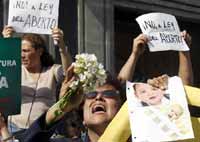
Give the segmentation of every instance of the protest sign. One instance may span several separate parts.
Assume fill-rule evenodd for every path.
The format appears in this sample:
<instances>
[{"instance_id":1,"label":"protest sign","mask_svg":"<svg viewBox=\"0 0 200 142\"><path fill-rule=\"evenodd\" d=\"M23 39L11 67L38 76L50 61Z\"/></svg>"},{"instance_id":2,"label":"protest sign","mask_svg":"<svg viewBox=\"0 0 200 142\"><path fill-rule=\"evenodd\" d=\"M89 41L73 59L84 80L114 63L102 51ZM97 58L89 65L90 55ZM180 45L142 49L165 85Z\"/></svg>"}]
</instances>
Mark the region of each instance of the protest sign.
<instances>
[{"instance_id":1,"label":"protest sign","mask_svg":"<svg viewBox=\"0 0 200 142\"><path fill-rule=\"evenodd\" d=\"M0 42L0 112L4 114L6 116L13 114L15 114L20 113L21 101L21 40L18 38L6 38L2 39L1 37Z\"/></svg>"},{"instance_id":2,"label":"protest sign","mask_svg":"<svg viewBox=\"0 0 200 142\"><path fill-rule=\"evenodd\" d=\"M178 24L175 17L173 15L162 13L148 13L150 14L145 14L138 17L136 20L138 23L143 33L148 36L149 42L147 43L150 50L151 51L163 51L170 50L185 51L189 50L189 49L186 43L181 35Z\"/></svg>"},{"instance_id":3,"label":"protest sign","mask_svg":"<svg viewBox=\"0 0 200 142\"><path fill-rule=\"evenodd\" d=\"M185 139L194 138L194 136L190 118L190 114L188 108L186 97L181 79L178 77L171 77L168 81L168 89L164 90L159 89L152 86L146 83L135 83L127 82L127 87L126 92L127 96L128 106L130 120L132 135L132 140L135 142L151 142L172 141L181 140Z\"/></svg>"},{"instance_id":4,"label":"protest sign","mask_svg":"<svg viewBox=\"0 0 200 142\"><path fill-rule=\"evenodd\" d=\"M16 32L23 33L30 33L47 34L51 34L51 29L57 26L58 24L58 18L59 4L59 0L10 0L9 3L9 12L8 25L13 27L16 31Z\"/></svg>"}]
</instances>

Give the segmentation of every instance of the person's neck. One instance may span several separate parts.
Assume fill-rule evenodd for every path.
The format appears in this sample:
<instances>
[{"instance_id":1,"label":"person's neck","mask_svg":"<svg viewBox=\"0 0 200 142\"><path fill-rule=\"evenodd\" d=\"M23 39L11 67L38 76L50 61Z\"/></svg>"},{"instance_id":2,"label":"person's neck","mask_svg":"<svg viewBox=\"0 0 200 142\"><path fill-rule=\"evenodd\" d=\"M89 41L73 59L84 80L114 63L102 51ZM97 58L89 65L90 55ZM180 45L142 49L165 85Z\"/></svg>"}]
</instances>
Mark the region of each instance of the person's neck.
<instances>
[{"instance_id":1,"label":"person's neck","mask_svg":"<svg viewBox=\"0 0 200 142\"><path fill-rule=\"evenodd\" d=\"M90 129L88 127L88 135L90 142L97 142L100 137L103 133L105 131L99 130L101 129L96 130Z\"/></svg>"},{"instance_id":2,"label":"person's neck","mask_svg":"<svg viewBox=\"0 0 200 142\"><path fill-rule=\"evenodd\" d=\"M27 68L28 72L31 73L40 73L42 70L42 65L41 64L37 66L32 68Z\"/></svg>"}]
</instances>

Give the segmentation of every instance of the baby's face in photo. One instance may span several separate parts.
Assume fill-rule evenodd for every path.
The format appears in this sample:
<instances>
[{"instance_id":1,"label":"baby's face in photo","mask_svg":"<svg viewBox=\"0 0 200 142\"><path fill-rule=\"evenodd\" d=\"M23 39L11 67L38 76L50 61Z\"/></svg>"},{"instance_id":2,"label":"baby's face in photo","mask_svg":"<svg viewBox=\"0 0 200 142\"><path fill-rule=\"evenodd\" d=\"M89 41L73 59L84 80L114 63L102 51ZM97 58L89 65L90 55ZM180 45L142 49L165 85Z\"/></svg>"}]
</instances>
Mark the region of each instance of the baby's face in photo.
<instances>
[{"instance_id":1,"label":"baby's face in photo","mask_svg":"<svg viewBox=\"0 0 200 142\"><path fill-rule=\"evenodd\" d=\"M169 119L171 120L175 120L179 118L182 114L183 113L183 109L180 105L176 104L178 105L173 105L169 108L171 108L168 114Z\"/></svg>"},{"instance_id":2,"label":"baby's face in photo","mask_svg":"<svg viewBox=\"0 0 200 142\"><path fill-rule=\"evenodd\" d=\"M165 92L162 90L158 88L156 88L146 83L138 83L134 85L135 93L136 97L143 102L147 103L149 105L156 105L160 104Z\"/></svg>"}]
</instances>

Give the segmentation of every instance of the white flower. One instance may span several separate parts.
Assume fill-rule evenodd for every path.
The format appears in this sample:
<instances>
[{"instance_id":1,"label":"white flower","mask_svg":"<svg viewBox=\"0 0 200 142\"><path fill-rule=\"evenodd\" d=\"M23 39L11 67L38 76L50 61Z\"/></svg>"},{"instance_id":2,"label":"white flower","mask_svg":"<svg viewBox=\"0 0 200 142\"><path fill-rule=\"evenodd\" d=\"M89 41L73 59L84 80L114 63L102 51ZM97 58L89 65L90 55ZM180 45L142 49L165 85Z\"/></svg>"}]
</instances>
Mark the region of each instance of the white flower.
<instances>
[{"instance_id":1,"label":"white flower","mask_svg":"<svg viewBox=\"0 0 200 142\"><path fill-rule=\"evenodd\" d=\"M77 54L75 58L76 60L74 64L74 72L78 78L77 79L77 80L72 83L70 87L74 90L78 88L78 85L82 85L84 93L90 92L95 90L97 86L101 85L104 83L105 83L106 78L106 74L102 64L98 63L97 60L96 56L93 54L84 53L82 54Z\"/></svg>"}]
</instances>

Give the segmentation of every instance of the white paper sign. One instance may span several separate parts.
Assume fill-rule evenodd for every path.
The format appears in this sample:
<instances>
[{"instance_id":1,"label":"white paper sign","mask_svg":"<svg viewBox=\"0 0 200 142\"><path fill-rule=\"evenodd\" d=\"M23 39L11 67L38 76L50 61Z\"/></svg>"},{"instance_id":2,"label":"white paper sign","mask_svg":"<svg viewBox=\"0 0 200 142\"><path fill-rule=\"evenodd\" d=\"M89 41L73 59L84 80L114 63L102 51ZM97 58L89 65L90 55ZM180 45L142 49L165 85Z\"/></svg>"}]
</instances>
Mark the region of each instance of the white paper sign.
<instances>
[{"instance_id":1,"label":"white paper sign","mask_svg":"<svg viewBox=\"0 0 200 142\"><path fill-rule=\"evenodd\" d=\"M182 37L181 36L178 24L175 17L172 15L167 14L163 13L148 13L150 14L145 14L136 18L136 20L138 23L142 31L148 38L149 39L148 46L151 52L152 51L162 51L171 50L184 51L188 51L189 49L186 43Z\"/></svg>"},{"instance_id":2,"label":"white paper sign","mask_svg":"<svg viewBox=\"0 0 200 142\"><path fill-rule=\"evenodd\" d=\"M182 83L181 79L178 77L171 77L168 82L168 89L164 91L159 89L152 88L149 84L143 83L135 83L127 82L127 86L126 90L130 120L132 135L132 142L154 142L173 141L191 138L194 138L194 136L190 118L190 114L188 108L186 97Z\"/></svg>"},{"instance_id":3,"label":"white paper sign","mask_svg":"<svg viewBox=\"0 0 200 142\"><path fill-rule=\"evenodd\" d=\"M58 18L59 4L59 0L10 0L9 3L9 12L8 25L13 27L14 28L16 32L23 33L30 33L47 34L51 34L51 29L57 26L58 24Z\"/></svg>"}]
</instances>

